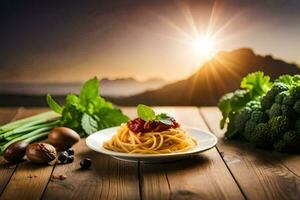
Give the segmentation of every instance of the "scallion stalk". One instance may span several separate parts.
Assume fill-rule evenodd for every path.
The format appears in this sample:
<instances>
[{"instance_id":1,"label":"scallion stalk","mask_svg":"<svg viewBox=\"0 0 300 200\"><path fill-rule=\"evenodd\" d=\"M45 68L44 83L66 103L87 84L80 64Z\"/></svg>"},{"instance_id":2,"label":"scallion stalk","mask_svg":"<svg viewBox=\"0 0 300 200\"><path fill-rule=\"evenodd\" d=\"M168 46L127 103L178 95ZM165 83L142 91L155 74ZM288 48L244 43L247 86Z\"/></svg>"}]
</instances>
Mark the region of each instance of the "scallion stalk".
<instances>
[{"instance_id":1,"label":"scallion stalk","mask_svg":"<svg viewBox=\"0 0 300 200\"><path fill-rule=\"evenodd\" d=\"M58 125L60 121L60 115L52 111L39 114L26 118L14 121L4 125L0 126L0 155L12 144L18 141L24 141L29 143L34 141L45 137L49 134L50 130Z\"/></svg>"},{"instance_id":2,"label":"scallion stalk","mask_svg":"<svg viewBox=\"0 0 300 200\"><path fill-rule=\"evenodd\" d=\"M49 131L48 132L54 127L43 127L45 128L41 128L24 135L21 136L11 140L1 147L1 151L0 153L3 153L6 149L9 146L13 143L21 140L29 139L36 136L41 133Z\"/></svg>"},{"instance_id":3,"label":"scallion stalk","mask_svg":"<svg viewBox=\"0 0 300 200\"><path fill-rule=\"evenodd\" d=\"M50 121L56 118L57 119L61 116L53 111L49 111L44 113L39 114L29 117L11 122L6 124L2 126L0 126L0 133L2 133L13 130L13 129L21 127L21 126L26 127L49 121Z\"/></svg>"},{"instance_id":4,"label":"scallion stalk","mask_svg":"<svg viewBox=\"0 0 300 200\"><path fill-rule=\"evenodd\" d=\"M13 130L7 132L1 135L0 136L0 141L3 137L4 138L7 140L9 139L7 138L14 135L23 134L21 133L26 134L24 133L32 131L45 127L55 127L57 124L58 126L59 120L54 120L56 121L52 121L41 124L31 126L27 127L22 126Z\"/></svg>"}]
</instances>

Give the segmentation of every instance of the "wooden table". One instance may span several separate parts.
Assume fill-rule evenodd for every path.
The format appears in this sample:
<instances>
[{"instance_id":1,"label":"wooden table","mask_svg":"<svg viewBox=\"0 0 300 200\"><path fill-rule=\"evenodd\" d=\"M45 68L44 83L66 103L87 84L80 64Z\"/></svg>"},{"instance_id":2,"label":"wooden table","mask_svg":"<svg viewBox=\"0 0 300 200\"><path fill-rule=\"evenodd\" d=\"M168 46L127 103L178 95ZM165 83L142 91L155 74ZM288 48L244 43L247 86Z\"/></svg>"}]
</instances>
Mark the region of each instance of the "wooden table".
<instances>
[{"instance_id":1,"label":"wooden table","mask_svg":"<svg viewBox=\"0 0 300 200\"><path fill-rule=\"evenodd\" d=\"M17 165L10 165L3 162L0 166L0 199L15 199L19 200L32 199L126 199L130 200L141 199L152 199L156 200L163 199L227 199L231 200L238 199L300 199L300 155L287 155L255 149L248 144L234 141L226 141L222 140L223 132L219 128L220 112L214 107L205 107L201 108L191 107L161 107L156 110L168 112L184 125L196 127L216 134L219 139L217 147L188 159L170 163L158 164L152 164L134 163L119 161L107 156L96 153L88 149L83 138L75 147L75 161L71 164L52 166L35 165L28 162L24 162ZM4 123L40 112L46 109L2 108L0 112L0 122ZM87 157L92 158L93 164L90 170L79 170L79 163L81 159ZM135 116L135 108L124 108L124 112L133 117ZM65 180L59 180L52 177L62 175L68 176Z\"/></svg>"}]
</instances>

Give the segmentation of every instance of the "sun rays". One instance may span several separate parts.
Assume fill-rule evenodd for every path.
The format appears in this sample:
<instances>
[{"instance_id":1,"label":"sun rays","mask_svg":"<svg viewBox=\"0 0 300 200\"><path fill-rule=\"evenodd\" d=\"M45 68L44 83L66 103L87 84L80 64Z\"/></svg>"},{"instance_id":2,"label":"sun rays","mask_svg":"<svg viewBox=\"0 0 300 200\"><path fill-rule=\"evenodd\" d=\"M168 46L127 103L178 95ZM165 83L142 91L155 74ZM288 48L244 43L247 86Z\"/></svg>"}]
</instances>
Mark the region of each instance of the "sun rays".
<instances>
[{"instance_id":1,"label":"sun rays","mask_svg":"<svg viewBox=\"0 0 300 200\"><path fill-rule=\"evenodd\" d=\"M187 49L193 54L195 60L195 64L198 71L200 64L213 58L216 54L222 47L222 42L227 41L232 39L232 37L238 35L238 31L235 31L234 34L226 34L226 30L228 30L234 21L240 16L242 12L236 13L231 16L227 21L223 22L221 26L218 27L220 20L223 21L221 14L224 5L214 2L211 9L206 26L203 26L203 24L198 24L202 21L194 17L191 9L188 3L182 1L177 5L181 12L177 12L184 17L185 21L189 28L183 28L178 24L174 23L169 19L164 16L155 14L156 17L163 23L175 31L178 35L178 37L168 35L162 36L175 41L185 45ZM207 86L208 90L213 90L217 89L215 83L218 82L225 86L226 82L222 77L221 71L226 71L232 73L232 79L239 79L235 71L231 70L229 66L235 65L230 61L217 57L216 56L215 62L218 62L219 66L223 66L223 69L217 69L213 62L207 62L206 72L204 77L197 77L199 73L196 73L195 82L197 82L197 79L205 79ZM195 83L190 86L193 91L197 83Z\"/></svg>"}]
</instances>

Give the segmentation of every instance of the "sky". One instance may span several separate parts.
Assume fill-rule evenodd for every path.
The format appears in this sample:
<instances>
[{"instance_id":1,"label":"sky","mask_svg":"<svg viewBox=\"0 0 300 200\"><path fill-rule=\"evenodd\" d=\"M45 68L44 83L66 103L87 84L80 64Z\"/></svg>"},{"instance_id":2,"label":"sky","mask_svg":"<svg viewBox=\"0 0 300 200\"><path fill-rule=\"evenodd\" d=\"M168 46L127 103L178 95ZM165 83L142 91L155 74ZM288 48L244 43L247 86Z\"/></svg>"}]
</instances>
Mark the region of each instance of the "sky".
<instances>
[{"instance_id":1,"label":"sky","mask_svg":"<svg viewBox=\"0 0 300 200\"><path fill-rule=\"evenodd\" d=\"M289 62L300 63L300 1L272 0L261 1L257 0L214 1L208 0L180 1L176 0L162 1L131 0L57 1L33 1L1 0L0 8L0 81L37 82L81 82L93 76L113 78L128 77L133 77L140 80L157 77L170 81L181 79L190 75L204 62L212 55L204 55L195 50L195 44L198 38L208 36L214 40L213 51L228 50L244 47L252 48L256 53L264 55L269 54Z\"/></svg>"}]
</instances>

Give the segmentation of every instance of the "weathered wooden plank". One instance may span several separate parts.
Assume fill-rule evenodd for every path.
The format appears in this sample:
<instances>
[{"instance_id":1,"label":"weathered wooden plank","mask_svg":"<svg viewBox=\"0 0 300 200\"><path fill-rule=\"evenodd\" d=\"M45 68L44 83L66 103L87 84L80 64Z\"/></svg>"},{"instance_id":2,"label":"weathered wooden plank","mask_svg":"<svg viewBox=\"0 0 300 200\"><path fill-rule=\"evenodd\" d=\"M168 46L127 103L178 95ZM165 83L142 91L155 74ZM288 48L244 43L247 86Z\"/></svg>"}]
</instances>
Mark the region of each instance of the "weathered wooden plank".
<instances>
[{"instance_id":1,"label":"weathered wooden plank","mask_svg":"<svg viewBox=\"0 0 300 200\"><path fill-rule=\"evenodd\" d=\"M34 165L34 164L27 162L23 162L18 165L15 170L9 182L6 186L1 196L1 199L20 199L24 200L29 199L39 199L41 196L48 182L52 172L53 166ZM45 111L47 109L36 108L24 109L17 118L22 118Z\"/></svg>"},{"instance_id":2,"label":"weathered wooden plank","mask_svg":"<svg viewBox=\"0 0 300 200\"><path fill-rule=\"evenodd\" d=\"M2 156L0 158L0 194L2 193L4 189L11 177L14 171L15 167L15 165L12 165L8 163L4 160ZM4 109L0 109L0 124L2 125L7 123L17 118L20 112L18 112L18 110L21 111L21 109L15 108L2 108Z\"/></svg>"},{"instance_id":3,"label":"weathered wooden plank","mask_svg":"<svg viewBox=\"0 0 300 200\"><path fill-rule=\"evenodd\" d=\"M288 160L294 165L290 168L299 169L299 165L296 167L296 163L300 164L300 160L299 156L291 156L280 154L275 152L265 151L253 148L250 144L237 141L225 141L222 139L224 132L219 127L219 122L221 118L221 114L216 107L207 107L199 109L212 132L220 139L217 145L217 147L222 153L224 159L228 167L238 183L247 198L252 199L300 199L300 178L295 174L300 172L292 172L284 166ZM282 160L286 160L286 162L282 162Z\"/></svg>"},{"instance_id":4,"label":"weathered wooden plank","mask_svg":"<svg viewBox=\"0 0 300 200\"><path fill-rule=\"evenodd\" d=\"M211 149L187 159L169 163L159 164L140 164L141 184L142 191L141 189L143 199L244 199L243 196L234 180L223 161L216 148ZM175 117L182 125L196 127L207 131L208 129L196 108L187 107L179 108L172 108L163 107L155 109L160 112L166 112Z\"/></svg>"},{"instance_id":5,"label":"weathered wooden plank","mask_svg":"<svg viewBox=\"0 0 300 200\"><path fill-rule=\"evenodd\" d=\"M140 163L139 167L140 183L140 190L142 197L142 199L146 200L151 199L155 200L164 199L170 199L170 190L168 180L163 168L158 164L149 164L145 165ZM123 109L130 118L134 118L137 116L136 112L136 108L125 108L127 107L123 108Z\"/></svg>"},{"instance_id":6,"label":"weathered wooden plank","mask_svg":"<svg viewBox=\"0 0 300 200\"><path fill-rule=\"evenodd\" d=\"M116 160L107 156L94 152L93 152L86 147L85 140L82 140L74 146L75 154L75 161L71 164L57 165L54 170L53 175L57 177L61 175L66 176L66 180L61 180L52 178L44 194L43 199L134 199L139 199L139 187L137 163L128 163ZM80 170L80 160L87 157L92 158L93 163L91 169L87 170Z\"/></svg>"},{"instance_id":7,"label":"weathered wooden plank","mask_svg":"<svg viewBox=\"0 0 300 200\"><path fill-rule=\"evenodd\" d=\"M107 156L95 152L87 148L84 140L74 146L75 154L75 160L72 164L60 165L56 166L53 173L54 176L65 175L68 177L64 180L58 180L52 178L47 187L43 196L43 199L126 199L131 200L140 199L138 169L138 163L131 163L117 160ZM80 160L87 157L91 158L93 162L91 169L87 170L80 170Z\"/></svg>"}]
</instances>

